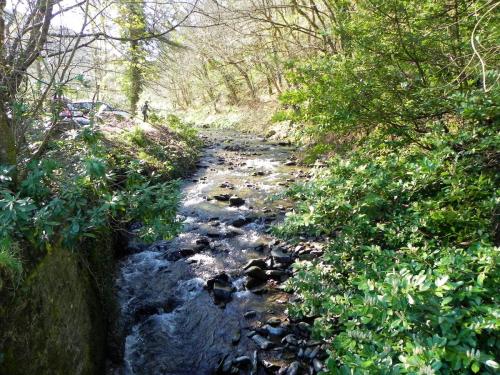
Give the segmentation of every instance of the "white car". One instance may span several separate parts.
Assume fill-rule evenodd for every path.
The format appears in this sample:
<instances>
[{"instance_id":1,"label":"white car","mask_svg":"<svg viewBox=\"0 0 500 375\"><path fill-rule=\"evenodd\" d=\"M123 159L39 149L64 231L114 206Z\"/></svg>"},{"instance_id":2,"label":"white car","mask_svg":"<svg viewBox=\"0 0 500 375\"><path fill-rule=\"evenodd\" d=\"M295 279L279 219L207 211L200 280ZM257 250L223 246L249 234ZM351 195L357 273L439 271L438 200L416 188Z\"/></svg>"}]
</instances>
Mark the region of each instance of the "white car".
<instances>
[{"instance_id":1,"label":"white car","mask_svg":"<svg viewBox=\"0 0 500 375\"><path fill-rule=\"evenodd\" d=\"M92 101L76 101L71 103L71 106L76 110L81 111L85 114L89 114L94 109L97 116L107 115L109 114L126 119L130 118L131 114L128 112L123 110L117 109L106 103L99 101L94 102Z\"/></svg>"}]
</instances>

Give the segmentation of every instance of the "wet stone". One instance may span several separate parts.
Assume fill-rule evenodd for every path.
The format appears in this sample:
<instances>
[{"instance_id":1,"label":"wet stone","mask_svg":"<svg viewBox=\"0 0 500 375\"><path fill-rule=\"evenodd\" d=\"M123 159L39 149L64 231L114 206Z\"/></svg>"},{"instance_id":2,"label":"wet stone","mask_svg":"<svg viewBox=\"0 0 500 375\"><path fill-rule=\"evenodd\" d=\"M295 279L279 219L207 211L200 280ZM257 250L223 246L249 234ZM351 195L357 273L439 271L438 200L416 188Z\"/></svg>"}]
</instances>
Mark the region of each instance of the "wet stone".
<instances>
[{"instance_id":1,"label":"wet stone","mask_svg":"<svg viewBox=\"0 0 500 375\"><path fill-rule=\"evenodd\" d=\"M279 370L280 366L278 363L275 363L269 360L262 360L261 362L263 367L268 371L272 373L276 373Z\"/></svg>"},{"instance_id":2,"label":"wet stone","mask_svg":"<svg viewBox=\"0 0 500 375\"><path fill-rule=\"evenodd\" d=\"M233 287L228 284L216 281L214 284L213 289L214 296L216 300L216 301L225 302L229 302L232 298Z\"/></svg>"},{"instance_id":3,"label":"wet stone","mask_svg":"<svg viewBox=\"0 0 500 375\"><path fill-rule=\"evenodd\" d=\"M233 345L237 345L241 338L241 334L240 331L238 331L233 335L232 339L232 343Z\"/></svg>"},{"instance_id":4,"label":"wet stone","mask_svg":"<svg viewBox=\"0 0 500 375\"><path fill-rule=\"evenodd\" d=\"M280 319L276 317L271 317L271 318L267 320L267 324L271 325L272 326L277 326L281 324L281 319Z\"/></svg>"},{"instance_id":5,"label":"wet stone","mask_svg":"<svg viewBox=\"0 0 500 375\"><path fill-rule=\"evenodd\" d=\"M252 330L248 332L246 336L250 338L257 334L257 332L253 330Z\"/></svg>"},{"instance_id":6,"label":"wet stone","mask_svg":"<svg viewBox=\"0 0 500 375\"><path fill-rule=\"evenodd\" d=\"M289 264L292 263L292 259L290 255L285 253L281 248L275 248L271 250L271 255L275 263L285 264Z\"/></svg>"},{"instance_id":7,"label":"wet stone","mask_svg":"<svg viewBox=\"0 0 500 375\"><path fill-rule=\"evenodd\" d=\"M265 286L265 282L262 280L250 277L249 276L245 283L245 287L250 290L257 288L262 285L263 286Z\"/></svg>"},{"instance_id":8,"label":"wet stone","mask_svg":"<svg viewBox=\"0 0 500 375\"><path fill-rule=\"evenodd\" d=\"M311 331L312 330L311 325L305 322L300 322L297 324L297 328L304 334L309 334Z\"/></svg>"},{"instance_id":9,"label":"wet stone","mask_svg":"<svg viewBox=\"0 0 500 375\"><path fill-rule=\"evenodd\" d=\"M298 346L298 341L296 337L292 334L289 334L282 339L282 343L296 346L297 344Z\"/></svg>"},{"instance_id":10,"label":"wet stone","mask_svg":"<svg viewBox=\"0 0 500 375\"><path fill-rule=\"evenodd\" d=\"M251 292L258 295L267 293L268 291L267 286L266 288L265 284L261 284L263 285L257 286L255 287L250 289Z\"/></svg>"},{"instance_id":11,"label":"wet stone","mask_svg":"<svg viewBox=\"0 0 500 375\"><path fill-rule=\"evenodd\" d=\"M207 282L207 289L212 290L214 287L215 282L224 283L229 283L230 280L229 275L224 272L219 274L218 274L212 278L208 279Z\"/></svg>"},{"instance_id":12,"label":"wet stone","mask_svg":"<svg viewBox=\"0 0 500 375\"><path fill-rule=\"evenodd\" d=\"M252 361L250 357L246 356L241 356L239 357L238 357L233 360L233 365L234 365L239 368L248 368L252 366Z\"/></svg>"},{"instance_id":13,"label":"wet stone","mask_svg":"<svg viewBox=\"0 0 500 375\"><path fill-rule=\"evenodd\" d=\"M194 255L196 253L194 249L192 248L183 248L179 250L180 255L183 257L188 257Z\"/></svg>"},{"instance_id":14,"label":"wet stone","mask_svg":"<svg viewBox=\"0 0 500 375\"><path fill-rule=\"evenodd\" d=\"M226 374L231 372L232 364L232 360L230 358L226 358L223 363L222 366L222 373Z\"/></svg>"},{"instance_id":15,"label":"wet stone","mask_svg":"<svg viewBox=\"0 0 500 375\"><path fill-rule=\"evenodd\" d=\"M300 374L300 363L296 361L289 365L285 375L296 375Z\"/></svg>"},{"instance_id":16,"label":"wet stone","mask_svg":"<svg viewBox=\"0 0 500 375\"><path fill-rule=\"evenodd\" d=\"M226 236L227 237L234 237L244 235L245 232L243 230L236 228L231 228L227 231Z\"/></svg>"},{"instance_id":17,"label":"wet stone","mask_svg":"<svg viewBox=\"0 0 500 375\"><path fill-rule=\"evenodd\" d=\"M265 272L268 278L279 281L283 279L284 277L288 276L286 272L282 270L267 270Z\"/></svg>"},{"instance_id":18,"label":"wet stone","mask_svg":"<svg viewBox=\"0 0 500 375\"><path fill-rule=\"evenodd\" d=\"M244 316L247 320L248 319L254 318L256 315L257 314L256 311L252 310L248 311L244 314Z\"/></svg>"},{"instance_id":19,"label":"wet stone","mask_svg":"<svg viewBox=\"0 0 500 375\"><path fill-rule=\"evenodd\" d=\"M245 270L245 275L252 278L264 281L266 281L268 277L267 278L266 272L259 267L255 266L252 266Z\"/></svg>"},{"instance_id":20,"label":"wet stone","mask_svg":"<svg viewBox=\"0 0 500 375\"><path fill-rule=\"evenodd\" d=\"M231 200L229 199L232 197L228 194L221 194L219 195L214 195L213 198L214 199L218 201L223 201L223 202Z\"/></svg>"},{"instance_id":21,"label":"wet stone","mask_svg":"<svg viewBox=\"0 0 500 375\"><path fill-rule=\"evenodd\" d=\"M231 225L237 228L239 228L247 224L249 224L248 223L247 219L243 217L239 217L231 222Z\"/></svg>"},{"instance_id":22,"label":"wet stone","mask_svg":"<svg viewBox=\"0 0 500 375\"><path fill-rule=\"evenodd\" d=\"M212 230L212 228L207 230L206 235L211 238L219 238L224 237L224 235L221 231L214 228Z\"/></svg>"},{"instance_id":23,"label":"wet stone","mask_svg":"<svg viewBox=\"0 0 500 375\"><path fill-rule=\"evenodd\" d=\"M251 337L253 341L257 344L260 349L265 350L266 350L272 347L273 343L262 336L258 334L256 334Z\"/></svg>"},{"instance_id":24,"label":"wet stone","mask_svg":"<svg viewBox=\"0 0 500 375\"><path fill-rule=\"evenodd\" d=\"M309 359L313 359L318 355L320 348L318 345L317 347L315 347L311 350L308 353L306 348L306 355ZM308 349L310 349L309 347Z\"/></svg>"},{"instance_id":25,"label":"wet stone","mask_svg":"<svg viewBox=\"0 0 500 375\"><path fill-rule=\"evenodd\" d=\"M314 371L317 373L323 370L323 363L317 359L313 359L312 363L313 365Z\"/></svg>"},{"instance_id":26,"label":"wet stone","mask_svg":"<svg viewBox=\"0 0 500 375\"><path fill-rule=\"evenodd\" d=\"M263 258L257 258L249 261L243 267L245 270L255 266L260 268L263 269L267 268L266 260Z\"/></svg>"},{"instance_id":27,"label":"wet stone","mask_svg":"<svg viewBox=\"0 0 500 375\"><path fill-rule=\"evenodd\" d=\"M245 200L243 198L236 196L232 196L229 198L229 202L230 206L237 207L241 206L245 204Z\"/></svg>"},{"instance_id":28,"label":"wet stone","mask_svg":"<svg viewBox=\"0 0 500 375\"><path fill-rule=\"evenodd\" d=\"M274 327L267 324L262 327L269 335L279 337L283 336L286 332L286 331L283 327L277 326L279 327Z\"/></svg>"},{"instance_id":29,"label":"wet stone","mask_svg":"<svg viewBox=\"0 0 500 375\"><path fill-rule=\"evenodd\" d=\"M197 239L196 238L195 243L198 245L205 246L209 246L210 244L210 240L206 237L201 237Z\"/></svg>"}]
</instances>

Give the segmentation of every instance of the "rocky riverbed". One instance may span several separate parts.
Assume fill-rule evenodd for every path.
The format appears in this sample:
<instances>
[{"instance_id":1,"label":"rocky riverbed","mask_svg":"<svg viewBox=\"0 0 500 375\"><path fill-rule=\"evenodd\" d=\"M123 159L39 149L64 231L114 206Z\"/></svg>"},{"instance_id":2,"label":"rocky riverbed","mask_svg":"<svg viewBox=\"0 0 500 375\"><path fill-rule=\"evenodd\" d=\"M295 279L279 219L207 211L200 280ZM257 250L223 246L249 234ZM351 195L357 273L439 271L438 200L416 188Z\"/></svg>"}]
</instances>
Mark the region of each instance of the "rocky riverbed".
<instances>
[{"instance_id":1,"label":"rocky riverbed","mask_svg":"<svg viewBox=\"0 0 500 375\"><path fill-rule=\"evenodd\" d=\"M298 258L312 258L322 254L321 243L287 244L269 235L269 226L282 219L291 206L286 201L269 199L295 181L309 178L308 170L296 165L292 146L234 132L206 131L204 137L207 145L195 175L185 183L179 215L183 225L182 234L170 241L160 241L147 245L131 240L129 247L130 254L121 263L116 283L121 312L120 324L126 334L122 367L112 372L126 375L209 374L317 374L324 368L325 344L311 338L311 321L293 321L286 314L287 305L295 297L283 291L282 283L292 275L291 264Z\"/></svg>"}]
</instances>

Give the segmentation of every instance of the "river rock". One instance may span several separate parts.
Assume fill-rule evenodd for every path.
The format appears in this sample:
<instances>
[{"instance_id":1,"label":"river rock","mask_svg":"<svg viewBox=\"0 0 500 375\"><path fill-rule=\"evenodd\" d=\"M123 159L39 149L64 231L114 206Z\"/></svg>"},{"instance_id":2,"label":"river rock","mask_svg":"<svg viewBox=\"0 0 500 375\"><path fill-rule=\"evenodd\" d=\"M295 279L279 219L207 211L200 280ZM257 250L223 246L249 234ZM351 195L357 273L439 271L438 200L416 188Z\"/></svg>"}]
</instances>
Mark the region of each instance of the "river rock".
<instances>
[{"instance_id":1,"label":"river rock","mask_svg":"<svg viewBox=\"0 0 500 375\"><path fill-rule=\"evenodd\" d=\"M298 341L296 337L292 334L289 334L283 338L281 342L284 344L288 344L290 345L297 346L298 345Z\"/></svg>"},{"instance_id":2,"label":"river rock","mask_svg":"<svg viewBox=\"0 0 500 375\"><path fill-rule=\"evenodd\" d=\"M229 354L226 354L219 362L219 363L214 372L216 374L226 374L230 373L232 366L232 361L229 357Z\"/></svg>"},{"instance_id":3,"label":"river rock","mask_svg":"<svg viewBox=\"0 0 500 375\"><path fill-rule=\"evenodd\" d=\"M237 207L241 206L245 204L245 200L243 198L236 196L232 196L229 198L229 202L230 206Z\"/></svg>"},{"instance_id":4,"label":"river rock","mask_svg":"<svg viewBox=\"0 0 500 375\"><path fill-rule=\"evenodd\" d=\"M265 176L266 173L263 171L257 171L253 173L252 172L252 176Z\"/></svg>"},{"instance_id":5,"label":"river rock","mask_svg":"<svg viewBox=\"0 0 500 375\"><path fill-rule=\"evenodd\" d=\"M222 272L211 278L207 280L207 289L212 290L214 287L215 282L224 283L228 284L230 280L230 278L228 274L224 272Z\"/></svg>"},{"instance_id":6,"label":"river rock","mask_svg":"<svg viewBox=\"0 0 500 375\"><path fill-rule=\"evenodd\" d=\"M255 266L260 268L263 269L267 268L267 266L265 258L257 258L249 261L243 267L245 270Z\"/></svg>"},{"instance_id":7,"label":"river rock","mask_svg":"<svg viewBox=\"0 0 500 375\"><path fill-rule=\"evenodd\" d=\"M273 343L262 336L258 334L256 334L252 336L252 340L258 345L260 349L265 350L266 350L272 347Z\"/></svg>"},{"instance_id":8,"label":"river rock","mask_svg":"<svg viewBox=\"0 0 500 375\"><path fill-rule=\"evenodd\" d=\"M281 319L280 319L276 317L272 317L268 319L266 323L272 326L279 326L281 323Z\"/></svg>"},{"instance_id":9,"label":"river rock","mask_svg":"<svg viewBox=\"0 0 500 375\"><path fill-rule=\"evenodd\" d=\"M272 129L268 131L265 136L267 138L269 138L275 135L276 133L276 131Z\"/></svg>"},{"instance_id":10,"label":"river rock","mask_svg":"<svg viewBox=\"0 0 500 375\"><path fill-rule=\"evenodd\" d=\"M260 286L260 285L264 285L265 287L265 282L262 280L256 278L248 277L245 283L245 287L250 290L251 290Z\"/></svg>"},{"instance_id":11,"label":"river rock","mask_svg":"<svg viewBox=\"0 0 500 375\"><path fill-rule=\"evenodd\" d=\"M269 335L279 337L283 336L286 332L286 331L283 327L277 326L279 327L274 327L270 325L267 324L262 327Z\"/></svg>"},{"instance_id":12,"label":"river rock","mask_svg":"<svg viewBox=\"0 0 500 375\"><path fill-rule=\"evenodd\" d=\"M234 185L228 182L225 182L219 185L222 188L226 188L231 190L234 189Z\"/></svg>"},{"instance_id":13,"label":"river rock","mask_svg":"<svg viewBox=\"0 0 500 375\"><path fill-rule=\"evenodd\" d=\"M239 228L247 224L248 222L246 218L242 217L238 217L237 219L233 220L230 224L235 227L238 228Z\"/></svg>"},{"instance_id":14,"label":"river rock","mask_svg":"<svg viewBox=\"0 0 500 375\"><path fill-rule=\"evenodd\" d=\"M244 314L244 316L247 320L248 319L254 318L256 315L257 314L256 311L252 310L248 311Z\"/></svg>"},{"instance_id":15,"label":"river rock","mask_svg":"<svg viewBox=\"0 0 500 375\"><path fill-rule=\"evenodd\" d=\"M232 338L232 343L233 345L237 345L241 338L241 334L239 330L236 332L235 333Z\"/></svg>"},{"instance_id":16,"label":"river rock","mask_svg":"<svg viewBox=\"0 0 500 375\"><path fill-rule=\"evenodd\" d=\"M261 280L266 282L267 278L266 272L259 267L257 266L252 266L245 270L245 275L255 279Z\"/></svg>"},{"instance_id":17,"label":"river rock","mask_svg":"<svg viewBox=\"0 0 500 375\"><path fill-rule=\"evenodd\" d=\"M228 194L222 194L218 195L214 195L213 198L214 199L218 201L230 201L231 196Z\"/></svg>"},{"instance_id":18,"label":"river rock","mask_svg":"<svg viewBox=\"0 0 500 375\"><path fill-rule=\"evenodd\" d=\"M241 368L248 368L252 366L252 361L250 357L246 356L240 356L233 360L233 363L236 367Z\"/></svg>"},{"instance_id":19,"label":"river rock","mask_svg":"<svg viewBox=\"0 0 500 375\"><path fill-rule=\"evenodd\" d=\"M180 255L183 257L188 257L194 255L196 253L194 249L192 248L183 248L179 250Z\"/></svg>"},{"instance_id":20,"label":"river rock","mask_svg":"<svg viewBox=\"0 0 500 375\"><path fill-rule=\"evenodd\" d=\"M305 355L310 359L313 359L318 355L320 348L321 347L317 346L312 348L307 348L306 351ZM308 352L308 349L312 349L310 350Z\"/></svg>"},{"instance_id":21,"label":"river rock","mask_svg":"<svg viewBox=\"0 0 500 375\"><path fill-rule=\"evenodd\" d=\"M309 335L312 329L310 324L307 323L302 321L303 322L299 322L296 326L302 334Z\"/></svg>"},{"instance_id":22,"label":"river rock","mask_svg":"<svg viewBox=\"0 0 500 375\"><path fill-rule=\"evenodd\" d=\"M288 276L286 272L282 270L268 270L266 271L265 272L267 277L271 279L281 281L284 277Z\"/></svg>"},{"instance_id":23,"label":"river rock","mask_svg":"<svg viewBox=\"0 0 500 375\"><path fill-rule=\"evenodd\" d=\"M316 373L318 373L323 370L323 363L317 359L316 358L312 360L313 367Z\"/></svg>"},{"instance_id":24,"label":"river rock","mask_svg":"<svg viewBox=\"0 0 500 375\"><path fill-rule=\"evenodd\" d=\"M270 360L262 360L261 363L264 368L265 368L267 372L275 374L279 370L280 366L280 364L279 363L275 363Z\"/></svg>"},{"instance_id":25,"label":"river rock","mask_svg":"<svg viewBox=\"0 0 500 375\"><path fill-rule=\"evenodd\" d=\"M219 230L215 228L207 228L206 235L211 238L219 238L224 237L224 234Z\"/></svg>"},{"instance_id":26,"label":"river rock","mask_svg":"<svg viewBox=\"0 0 500 375\"><path fill-rule=\"evenodd\" d=\"M234 289L232 286L226 283L222 283L217 281L214 283L213 290L214 296L217 301L224 302L229 302L232 298L232 293Z\"/></svg>"},{"instance_id":27,"label":"river rock","mask_svg":"<svg viewBox=\"0 0 500 375\"><path fill-rule=\"evenodd\" d=\"M295 361L289 366L286 372L286 375L298 375L300 370L300 363L297 361Z\"/></svg>"},{"instance_id":28,"label":"river rock","mask_svg":"<svg viewBox=\"0 0 500 375\"><path fill-rule=\"evenodd\" d=\"M206 247L210 245L210 241L209 238L205 237L201 237L197 239L196 238L195 243L200 246L204 246Z\"/></svg>"},{"instance_id":29,"label":"river rock","mask_svg":"<svg viewBox=\"0 0 500 375\"><path fill-rule=\"evenodd\" d=\"M267 293L268 291L268 290L265 283L261 285L257 286L250 289L251 292L258 295Z\"/></svg>"},{"instance_id":30,"label":"river rock","mask_svg":"<svg viewBox=\"0 0 500 375\"><path fill-rule=\"evenodd\" d=\"M272 249L271 254L272 258L275 263L285 264L289 264L292 263L292 259L290 255L285 253L281 248L276 248Z\"/></svg>"},{"instance_id":31,"label":"river rock","mask_svg":"<svg viewBox=\"0 0 500 375\"><path fill-rule=\"evenodd\" d=\"M230 237L229 238L243 235L246 233L242 230L238 228L236 228L232 227L234 228L229 228L226 233L226 237Z\"/></svg>"}]
</instances>

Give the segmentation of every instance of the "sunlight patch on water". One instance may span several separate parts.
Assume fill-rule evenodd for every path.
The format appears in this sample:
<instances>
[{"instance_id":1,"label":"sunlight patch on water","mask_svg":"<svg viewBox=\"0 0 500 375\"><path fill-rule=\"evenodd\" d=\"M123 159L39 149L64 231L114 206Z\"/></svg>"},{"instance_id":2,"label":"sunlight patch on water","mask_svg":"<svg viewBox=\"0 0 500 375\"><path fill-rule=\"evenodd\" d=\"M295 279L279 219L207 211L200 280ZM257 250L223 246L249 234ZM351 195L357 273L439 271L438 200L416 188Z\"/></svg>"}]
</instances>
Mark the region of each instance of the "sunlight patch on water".
<instances>
[{"instance_id":1,"label":"sunlight patch on water","mask_svg":"<svg viewBox=\"0 0 500 375\"><path fill-rule=\"evenodd\" d=\"M249 167L257 168L267 170L274 170L278 167L280 163L279 162L269 158L267 159L247 159L246 162L246 166Z\"/></svg>"}]
</instances>

